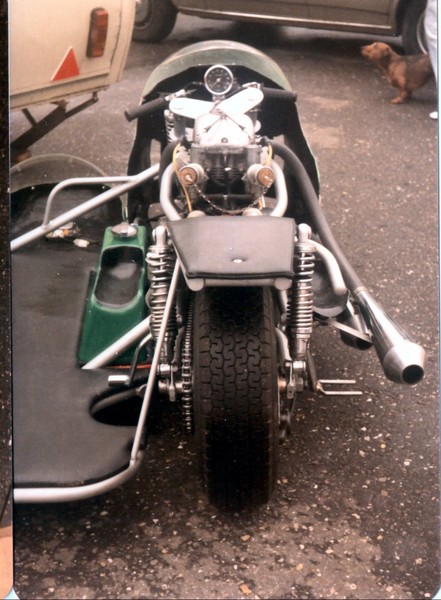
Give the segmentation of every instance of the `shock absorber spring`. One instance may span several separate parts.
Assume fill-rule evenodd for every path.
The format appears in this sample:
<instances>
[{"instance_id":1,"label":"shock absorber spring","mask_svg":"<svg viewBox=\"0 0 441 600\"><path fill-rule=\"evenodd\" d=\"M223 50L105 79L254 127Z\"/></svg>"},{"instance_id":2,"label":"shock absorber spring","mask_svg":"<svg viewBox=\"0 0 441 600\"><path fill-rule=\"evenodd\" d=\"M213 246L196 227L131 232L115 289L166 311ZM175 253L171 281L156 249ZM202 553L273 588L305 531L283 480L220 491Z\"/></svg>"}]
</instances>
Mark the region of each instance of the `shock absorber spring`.
<instances>
[{"instance_id":1,"label":"shock absorber spring","mask_svg":"<svg viewBox=\"0 0 441 600\"><path fill-rule=\"evenodd\" d=\"M311 230L309 226L301 223L298 227L298 240L295 247L294 256L294 274L293 283L288 295L287 330L292 360L305 360L313 325L313 303L312 280L314 271L315 247L310 240Z\"/></svg>"},{"instance_id":2,"label":"shock absorber spring","mask_svg":"<svg viewBox=\"0 0 441 600\"><path fill-rule=\"evenodd\" d=\"M151 316L151 333L154 340L157 340L163 317L176 257L173 249L168 243L166 228L160 225L154 231L155 243L149 247L146 258L148 269L148 277L150 281L150 286L146 296L146 300ZM162 350L161 361L170 362L173 352L173 348L177 333L176 310L172 309L168 323L164 343Z\"/></svg>"}]
</instances>

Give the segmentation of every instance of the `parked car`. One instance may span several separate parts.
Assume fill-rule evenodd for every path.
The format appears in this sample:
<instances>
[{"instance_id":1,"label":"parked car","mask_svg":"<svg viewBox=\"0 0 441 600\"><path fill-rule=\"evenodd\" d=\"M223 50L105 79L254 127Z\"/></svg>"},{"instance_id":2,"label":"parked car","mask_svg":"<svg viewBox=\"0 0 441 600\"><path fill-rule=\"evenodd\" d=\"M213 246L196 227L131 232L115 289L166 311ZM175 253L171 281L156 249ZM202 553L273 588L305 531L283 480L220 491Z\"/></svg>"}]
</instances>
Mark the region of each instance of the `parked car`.
<instances>
[{"instance_id":1,"label":"parked car","mask_svg":"<svg viewBox=\"0 0 441 600\"><path fill-rule=\"evenodd\" d=\"M137 6L133 39L137 41L155 42L165 38L172 30L179 12L200 17L281 25L389 36L401 36L404 50L409 54L425 52L424 15L426 0L270 0L243 0L239 3L235 0L137 0Z\"/></svg>"}]
</instances>

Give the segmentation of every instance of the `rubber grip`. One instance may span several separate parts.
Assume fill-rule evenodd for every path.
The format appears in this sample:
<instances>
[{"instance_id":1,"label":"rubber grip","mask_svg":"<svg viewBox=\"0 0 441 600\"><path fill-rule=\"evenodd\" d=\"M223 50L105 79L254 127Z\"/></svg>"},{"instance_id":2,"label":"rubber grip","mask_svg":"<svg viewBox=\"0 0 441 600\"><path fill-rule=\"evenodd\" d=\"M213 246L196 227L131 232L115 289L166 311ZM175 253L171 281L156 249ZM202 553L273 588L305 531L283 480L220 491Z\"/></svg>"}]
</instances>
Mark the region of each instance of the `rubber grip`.
<instances>
[{"instance_id":1,"label":"rubber grip","mask_svg":"<svg viewBox=\"0 0 441 600\"><path fill-rule=\"evenodd\" d=\"M297 93L290 90L279 89L264 87L261 88L265 98L283 99L295 101L297 100Z\"/></svg>"},{"instance_id":2,"label":"rubber grip","mask_svg":"<svg viewBox=\"0 0 441 600\"><path fill-rule=\"evenodd\" d=\"M160 109L167 108L168 102L164 97L160 97L155 99L128 110L124 112L125 117L129 122L147 114L152 113Z\"/></svg>"}]
</instances>

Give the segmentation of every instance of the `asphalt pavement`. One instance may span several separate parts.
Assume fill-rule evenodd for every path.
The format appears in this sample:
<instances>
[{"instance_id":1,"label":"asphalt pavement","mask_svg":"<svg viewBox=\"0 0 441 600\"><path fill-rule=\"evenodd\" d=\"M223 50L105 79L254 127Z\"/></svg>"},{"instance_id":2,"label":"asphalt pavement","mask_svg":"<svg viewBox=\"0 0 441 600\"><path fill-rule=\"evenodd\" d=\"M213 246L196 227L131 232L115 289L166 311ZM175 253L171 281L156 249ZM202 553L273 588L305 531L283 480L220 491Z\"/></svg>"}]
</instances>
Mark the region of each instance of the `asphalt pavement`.
<instances>
[{"instance_id":1,"label":"asphalt pavement","mask_svg":"<svg viewBox=\"0 0 441 600\"><path fill-rule=\"evenodd\" d=\"M434 82L416 92L412 100L401 106L389 104L395 94L376 69L360 55L360 47L373 38L284 28L266 30L179 16L175 31L161 44L132 44L123 80L100 95L100 101L47 136L33 148L33 153L65 152L90 160L110 174L124 174L135 127L124 119L124 110L138 103L145 80L154 67L172 52L192 42L217 38L233 39L259 47L279 63L298 95L298 109L305 133L319 164L322 204L338 241L372 293L429 354L425 380L413 388L393 384L385 379L374 351L359 352L341 344L338 336L324 327L315 334L313 349L321 378L354 378L362 397L330 397L306 395L298 400L293 434L281 450L279 479L274 499L255 513L224 515L207 503L199 479L194 439L183 436L176 410L167 410L150 441L146 461L136 478L106 495L82 502L56 505L19 505L15 507L15 588L20 598L424 598L432 598L439 586L439 403L437 125L428 115L437 106ZM13 135L25 126L19 114L12 116L11 127Z\"/></svg>"}]
</instances>

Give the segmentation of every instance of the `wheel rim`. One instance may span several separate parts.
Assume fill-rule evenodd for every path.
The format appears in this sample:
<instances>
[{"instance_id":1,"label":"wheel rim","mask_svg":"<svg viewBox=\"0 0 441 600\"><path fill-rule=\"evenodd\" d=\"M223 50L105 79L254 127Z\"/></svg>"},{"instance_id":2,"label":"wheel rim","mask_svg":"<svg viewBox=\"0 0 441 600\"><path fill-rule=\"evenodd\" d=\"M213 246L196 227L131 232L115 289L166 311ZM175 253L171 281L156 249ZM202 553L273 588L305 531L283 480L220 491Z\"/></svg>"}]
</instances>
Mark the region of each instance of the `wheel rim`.
<instances>
[{"instance_id":1,"label":"wheel rim","mask_svg":"<svg viewBox=\"0 0 441 600\"><path fill-rule=\"evenodd\" d=\"M150 0L136 0L135 19L135 25L139 25L143 23L148 19L150 11Z\"/></svg>"},{"instance_id":2,"label":"wheel rim","mask_svg":"<svg viewBox=\"0 0 441 600\"><path fill-rule=\"evenodd\" d=\"M424 11L419 17L417 22L416 31L416 38L419 49L424 53L427 53L427 45L425 33L424 18Z\"/></svg>"}]
</instances>

